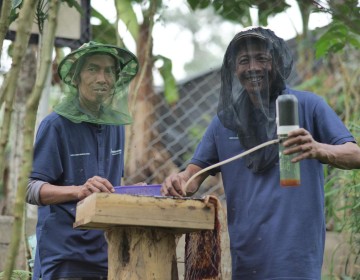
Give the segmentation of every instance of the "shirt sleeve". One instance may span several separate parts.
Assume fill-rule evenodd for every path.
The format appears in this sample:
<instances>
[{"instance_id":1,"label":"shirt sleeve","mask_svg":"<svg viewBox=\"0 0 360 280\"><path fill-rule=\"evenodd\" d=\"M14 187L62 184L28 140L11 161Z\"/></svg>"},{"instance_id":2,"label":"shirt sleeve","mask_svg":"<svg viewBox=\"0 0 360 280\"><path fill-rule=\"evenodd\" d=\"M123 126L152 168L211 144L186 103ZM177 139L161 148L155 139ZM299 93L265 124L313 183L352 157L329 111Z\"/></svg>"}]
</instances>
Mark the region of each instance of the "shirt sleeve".
<instances>
[{"instance_id":1,"label":"shirt sleeve","mask_svg":"<svg viewBox=\"0 0 360 280\"><path fill-rule=\"evenodd\" d=\"M41 188L43 184L48 183L40 180L34 180L30 179L27 186L26 193L26 202L30 204L41 206L43 206L43 205L40 200L40 188Z\"/></svg>"},{"instance_id":2,"label":"shirt sleeve","mask_svg":"<svg viewBox=\"0 0 360 280\"><path fill-rule=\"evenodd\" d=\"M315 107L314 114L314 124L315 128L314 133L314 138L318 141L322 143L333 145L338 145L343 144L347 142L352 142L356 143L355 139L339 117L333 109L327 104L323 98L320 98Z\"/></svg>"},{"instance_id":3,"label":"shirt sleeve","mask_svg":"<svg viewBox=\"0 0 360 280\"><path fill-rule=\"evenodd\" d=\"M61 159L62 151L62 147L61 138L58 133L60 133L55 125L50 121L43 121L40 125L37 134L34 146L34 151L32 171L30 175L31 179L43 181L53 183L57 181L63 172L62 160Z\"/></svg>"}]
</instances>

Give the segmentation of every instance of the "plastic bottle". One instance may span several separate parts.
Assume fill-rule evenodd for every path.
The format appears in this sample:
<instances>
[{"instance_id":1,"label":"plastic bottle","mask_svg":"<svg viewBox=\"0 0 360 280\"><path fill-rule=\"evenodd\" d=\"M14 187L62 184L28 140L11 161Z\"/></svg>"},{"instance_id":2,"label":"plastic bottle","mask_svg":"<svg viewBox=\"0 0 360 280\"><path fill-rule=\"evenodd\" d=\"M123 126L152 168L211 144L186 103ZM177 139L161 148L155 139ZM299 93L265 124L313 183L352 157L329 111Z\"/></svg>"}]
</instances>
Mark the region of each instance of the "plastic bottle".
<instances>
[{"instance_id":1,"label":"plastic bottle","mask_svg":"<svg viewBox=\"0 0 360 280\"><path fill-rule=\"evenodd\" d=\"M277 121L277 135L281 140L279 146L279 156L280 178L280 185L285 187L288 186L300 186L300 166L299 162L295 163L291 163L291 159L295 157L297 154L285 155L283 153L284 147L281 142L285 141L288 137L288 132L299 128L298 105L298 101L295 95L289 94L283 94L278 97L276 101Z\"/></svg>"}]
</instances>

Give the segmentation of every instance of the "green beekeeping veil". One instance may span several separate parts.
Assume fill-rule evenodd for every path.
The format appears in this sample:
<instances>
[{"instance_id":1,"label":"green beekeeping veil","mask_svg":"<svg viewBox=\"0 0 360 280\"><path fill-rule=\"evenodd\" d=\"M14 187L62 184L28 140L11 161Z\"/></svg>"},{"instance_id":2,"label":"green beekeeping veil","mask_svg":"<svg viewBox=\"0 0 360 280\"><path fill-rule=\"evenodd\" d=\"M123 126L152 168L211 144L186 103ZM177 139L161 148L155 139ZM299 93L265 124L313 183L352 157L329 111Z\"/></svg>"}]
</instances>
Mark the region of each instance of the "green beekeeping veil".
<instances>
[{"instance_id":1,"label":"green beekeeping veil","mask_svg":"<svg viewBox=\"0 0 360 280\"><path fill-rule=\"evenodd\" d=\"M59 78L65 83L65 88L64 93L58 104L54 106L54 111L75 123L85 122L98 124L119 125L128 124L132 122L128 107L128 91L130 82L134 78L138 71L139 66L138 61L135 55L129 51L112 45L107 45L91 41L82 45L81 47L67 55L60 63L58 69ZM115 75L116 79L112 93L107 100L100 104L100 110L98 115L94 116L81 107L79 101L79 95L77 83L78 77L86 57L94 54L108 55L114 58L116 66L116 71Z\"/></svg>"}]
</instances>

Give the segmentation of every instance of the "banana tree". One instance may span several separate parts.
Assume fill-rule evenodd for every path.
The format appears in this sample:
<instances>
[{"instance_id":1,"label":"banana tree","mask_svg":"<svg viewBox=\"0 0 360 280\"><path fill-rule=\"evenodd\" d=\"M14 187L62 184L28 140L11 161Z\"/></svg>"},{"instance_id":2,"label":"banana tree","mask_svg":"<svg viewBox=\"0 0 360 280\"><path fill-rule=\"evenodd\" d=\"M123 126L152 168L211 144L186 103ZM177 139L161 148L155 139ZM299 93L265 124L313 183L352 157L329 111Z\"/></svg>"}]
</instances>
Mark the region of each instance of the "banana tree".
<instances>
[{"instance_id":1,"label":"banana tree","mask_svg":"<svg viewBox=\"0 0 360 280\"><path fill-rule=\"evenodd\" d=\"M161 74L164 80L165 92L165 98L170 102L176 102L178 98L178 94L174 77L173 78L171 61L164 56L153 56L153 42L152 33L156 17L162 6L162 1L158 0L151 1L131 0L115 0L115 5L117 14L116 27L121 20L127 27L129 32L136 43L136 52L140 65L140 71L131 86L130 105L134 121L132 125L127 127L127 141L126 162L125 166L126 170L125 183L145 182L150 183L162 182L169 173L177 169L170 159L170 154L167 153L161 143L154 141L158 133L155 128L150 129L155 123L154 113L160 97L156 95L153 83L153 71L156 70ZM116 28L116 32L117 45L124 46L121 34ZM163 63L162 69L155 69L154 65L156 60L161 60ZM134 10L135 5L141 6L141 15L139 19ZM140 172L138 166L142 167Z\"/></svg>"}]
</instances>

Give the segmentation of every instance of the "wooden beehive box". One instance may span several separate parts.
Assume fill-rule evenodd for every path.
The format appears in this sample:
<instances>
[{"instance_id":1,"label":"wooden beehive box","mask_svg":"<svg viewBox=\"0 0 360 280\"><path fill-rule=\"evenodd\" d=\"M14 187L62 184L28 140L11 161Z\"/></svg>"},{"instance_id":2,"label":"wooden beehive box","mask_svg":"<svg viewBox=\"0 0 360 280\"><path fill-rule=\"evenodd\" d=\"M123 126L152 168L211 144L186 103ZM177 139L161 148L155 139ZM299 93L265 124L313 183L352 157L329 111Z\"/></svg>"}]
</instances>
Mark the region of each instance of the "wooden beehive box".
<instances>
[{"instance_id":1,"label":"wooden beehive box","mask_svg":"<svg viewBox=\"0 0 360 280\"><path fill-rule=\"evenodd\" d=\"M178 233L190 232L195 230L214 229L215 215L215 208L213 204L207 205L199 199L164 197L158 196L153 197L149 196L126 195L120 194L94 193L77 204L76 219L74 224L74 228L103 229L116 226L135 226L159 228L166 228Z\"/></svg>"}]
</instances>

